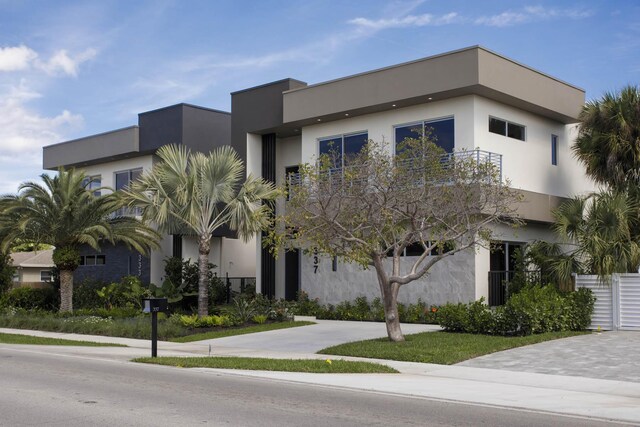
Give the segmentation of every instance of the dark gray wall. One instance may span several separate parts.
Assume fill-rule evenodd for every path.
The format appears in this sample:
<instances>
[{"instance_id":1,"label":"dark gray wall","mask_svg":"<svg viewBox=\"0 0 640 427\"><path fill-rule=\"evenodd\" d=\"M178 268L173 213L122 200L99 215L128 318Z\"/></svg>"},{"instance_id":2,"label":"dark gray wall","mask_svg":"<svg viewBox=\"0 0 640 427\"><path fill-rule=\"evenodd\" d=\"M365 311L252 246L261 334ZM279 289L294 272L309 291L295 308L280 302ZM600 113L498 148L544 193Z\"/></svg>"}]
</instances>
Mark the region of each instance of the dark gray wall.
<instances>
[{"instance_id":1,"label":"dark gray wall","mask_svg":"<svg viewBox=\"0 0 640 427\"><path fill-rule=\"evenodd\" d=\"M109 283L118 281L123 277L129 275L139 276L143 284L148 284L150 281L150 259L141 255L135 251L129 251L125 245L119 244L114 246L108 243L101 244L101 250L97 251L87 246L80 248L80 255L105 255L106 265L86 266L79 266L74 273L74 282L79 282L85 279L97 280Z\"/></svg>"},{"instance_id":2,"label":"dark gray wall","mask_svg":"<svg viewBox=\"0 0 640 427\"><path fill-rule=\"evenodd\" d=\"M303 82L292 79L285 79L279 81L232 93L231 144L240 154L242 159L246 162L246 149L247 133L256 133L263 134L272 132L283 124L283 92L288 90L308 86Z\"/></svg>"},{"instance_id":3,"label":"dark gray wall","mask_svg":"<svg viewBox=\"0 0 640 427\"><path fill-rule=\"evenodd\" d=\"M230 113L213 110L187 104L180 104L139 114L140 142L140 153L146 153L153 152L163 145L181 143L196 151L207 153L215 147L230 144L231 124Z\"/></svg>"},{"instance_id":4,"label":"dark gray wall","mask_svg":"<svg viewBox=\"0 0 640 427\"><path fill-rule=\"evenodd\" d=\"M193 106L184 104L182 112L182 143L188 146L193 150L200 151L206 153L219 146L231 144L231 114L226 112L222 112Z\"/></svg>"}]
</instances>

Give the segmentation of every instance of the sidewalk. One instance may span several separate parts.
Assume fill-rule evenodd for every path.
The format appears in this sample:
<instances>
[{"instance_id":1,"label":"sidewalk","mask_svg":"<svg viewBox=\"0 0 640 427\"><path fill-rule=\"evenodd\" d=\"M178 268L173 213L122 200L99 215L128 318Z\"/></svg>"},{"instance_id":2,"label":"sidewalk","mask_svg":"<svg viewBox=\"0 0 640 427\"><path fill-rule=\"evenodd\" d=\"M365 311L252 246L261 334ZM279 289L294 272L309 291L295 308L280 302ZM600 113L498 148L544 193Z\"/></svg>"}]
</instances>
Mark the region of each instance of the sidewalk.
<instances>
[{"instance_id":1,"label":"sidewalk","mask_svg":"<svg viewBox=\"0 0 640 427\"><path fill-rule=\"evenodd\" d=\"M211 355L227 356L232 355L252 357L368 360L394 367L402 374L316 374L256 371L220 370L194 368L205 374L217 373L264 378L274 380L362 390L398 395L463 402L467 403L546 412L627 422L635 424L640 423L640 383L627 382L558 375L507 371L456 365L450 366L345 357L334 357L301 352L281 351L222 346L214 340L204 342L182 343L158 342L159 356L208 356L211 343ZM124 344L130 347L78 347L46 346L47 352L75 357L105 358L125 362L133 357L150 356L150 342L146 340L7 329L0 329L4 333L15 333L80 340ZM45 346L27 346L32 349L44 350Z\"/></svg>"}]
</instances>

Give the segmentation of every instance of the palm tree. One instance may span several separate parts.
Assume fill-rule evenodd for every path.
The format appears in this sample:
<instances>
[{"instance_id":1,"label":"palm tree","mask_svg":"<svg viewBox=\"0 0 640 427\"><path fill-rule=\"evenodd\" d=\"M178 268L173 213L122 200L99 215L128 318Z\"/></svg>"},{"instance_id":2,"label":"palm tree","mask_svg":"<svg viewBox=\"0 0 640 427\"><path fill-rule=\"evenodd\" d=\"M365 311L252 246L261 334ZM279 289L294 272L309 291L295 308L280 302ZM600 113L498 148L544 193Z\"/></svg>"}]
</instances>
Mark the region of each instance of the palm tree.
<instances>
[{"instance_id":1,"label":"palm tree","mask_svg":"<svg viewBox=\"0 0 640 427\"><path fill-rule=\"evenodd\" d=\"M123 202L117 193L95 196L92 190L87 189L86 176L82 171L60 169L57 176L41 175L43 183L27 182L20 185L16 195L7 195L0 197L0 221L1 249L5 250L17 241L26 241L54 246L53 261L60 272L60 312L73 311L73 273L80 263L79 246L86 245L98 250L102 242L123 243L129 248L144 254L148 253L150 249L158 246L159 236L156 231L148 227L136 218L115 216L114 212L123 206Z\"/></svg>"},{"instance_id":2,"label":"palm tree","mask_svg":"<svg viewBox=\"0 0 640 427\"><path fill-rule=\"evenodd\" d=\"M626 193L609 191L592 194L586 197L576 197L565 202L554 212L555 222L554 227L556 232L568 242L575 245L576 249L561 257L557 257L550 264L557 274L565 280L569 278L572 271L581 270L605 278L613 273L637 272L640 265L640 244L634 230L638 228L639 219L637 215L638 209L636 199Z\"/></svg>"},{"instance_id":3,"label":"palm tree","mask_svg":"<svg viewBox=\"0 0 640 427\"><path fill-rule=\"evenodd\" d=\"M208 313L208 296L207 277L208 259L213 231L226 224L246 241L269 225L270 207L262 201L275 199L276 193L273 185L250 175L245 182L241 183L243 175L243 163L231 146L219 147L209 154L193 153L183 145L169 145L160 148L157 153L161 161L153 166L152 170L143 174L124 194L129 204L141 208L143 219L156 224L163 232L193 235L197 237L199 254L198 261L199 271L198 314L205 317Z\"/></svg>"},{"instance_id":4,"label":"palm tree","mask_svg":"<svg viewBox=\"0 0 640 427\"><path fill-rule=\"evenodd\" d=\"M587 173L598 183L607 185L616 190L637 190L640 185L640 88L636 86L629 86L616 93L606 93L601 99L588 102L583 108L579 117L581 122L576 142L572 148L577 157L585 164Z\"/></svg>"}]
</instances>

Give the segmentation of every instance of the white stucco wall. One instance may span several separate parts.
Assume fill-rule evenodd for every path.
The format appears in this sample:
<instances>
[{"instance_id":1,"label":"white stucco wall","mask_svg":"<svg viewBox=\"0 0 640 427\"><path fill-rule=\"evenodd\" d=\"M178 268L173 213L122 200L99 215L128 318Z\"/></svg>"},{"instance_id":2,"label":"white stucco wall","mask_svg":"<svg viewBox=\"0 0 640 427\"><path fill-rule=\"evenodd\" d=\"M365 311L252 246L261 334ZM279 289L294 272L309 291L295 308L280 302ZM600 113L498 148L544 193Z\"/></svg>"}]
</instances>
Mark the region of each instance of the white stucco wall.
<instances>
[{"instance_id":1,"label":"white stucco wall","mask_svg":"<svg viewBox=\"0 0 640 427\"><path fill-rule=\"evenodd\" d=\"M455 121L455 150L472 149L474 136L473 123L473 109L474 105L472 96L464 96L410 107L398 108L393 110L324 123L320 123L304 127L302 131L302 149L301 154L303 162L311 162L317 157L318 151L317 139L326 137L362 131L367 131L369 139L379 142L386 141L392 148L394 141L394 126L425 120L429 120L453 116Z\"/></svg>"},{"instance_id":2,"label":"white stucco wall","mask_svg":"<svg viewBox=\"0 0 640 427\"><path fill-rule=\"evenodd\" d=\"M105 187L115 188L115 173L117 172L140 168L146 171L151 169L154 161L152 155L146 155L133 158L114 161L88 166L82 168L86 175L91 176L101 175L101 185Z\"/></svg>"},{"instance_id":3,"label":"white stucco wall","mask_svg":"<svg viewBox=\"0 0 640 427\"><path fill-rule=\"evenodd\" d=\"M584 169L573 156L570 148L576 137L576 125L567 125L478 96L474 96L474 118L475 148L502 154L503 177L508 178L514 188L563 197L591 191L595 188L593 182L585 176ZM520 124L525 126L525 142L489 132L489 116ZM558 135L558 165L551 165L551 135Z\"/></svg>"}]
</instances>

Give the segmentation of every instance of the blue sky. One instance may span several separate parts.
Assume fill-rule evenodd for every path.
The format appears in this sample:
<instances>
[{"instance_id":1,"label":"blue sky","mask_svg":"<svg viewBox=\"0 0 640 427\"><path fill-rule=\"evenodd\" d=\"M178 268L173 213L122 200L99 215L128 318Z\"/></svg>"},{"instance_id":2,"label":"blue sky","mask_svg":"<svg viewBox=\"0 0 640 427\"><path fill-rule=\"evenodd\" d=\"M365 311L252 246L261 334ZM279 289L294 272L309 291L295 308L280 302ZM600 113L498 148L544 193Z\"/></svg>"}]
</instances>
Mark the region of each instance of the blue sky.
<instances>
[{"instance_id":1,"label":"blue sky","mask_svg":"<svg viewBox=\"0 0 640 427\"><path fill-rule=\"evenodd\" d=\"M0 193L15 192L20 182L36 179L41 171L41 146L135 124L138 113L181 102L186 102L229 111L232 91L288 77L314 83L478 44L585 89L589 100L628 84L640 84L640 1L471 1L303 0L299 1L249 0L59 1L22 1L0 0Z\"/></svg>"}]
</instances>

